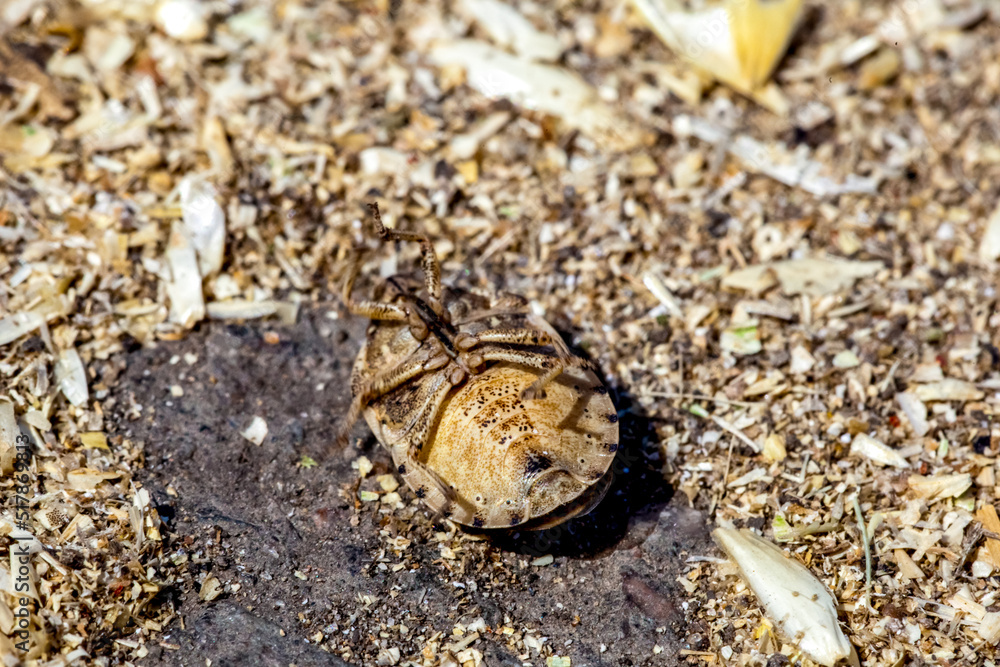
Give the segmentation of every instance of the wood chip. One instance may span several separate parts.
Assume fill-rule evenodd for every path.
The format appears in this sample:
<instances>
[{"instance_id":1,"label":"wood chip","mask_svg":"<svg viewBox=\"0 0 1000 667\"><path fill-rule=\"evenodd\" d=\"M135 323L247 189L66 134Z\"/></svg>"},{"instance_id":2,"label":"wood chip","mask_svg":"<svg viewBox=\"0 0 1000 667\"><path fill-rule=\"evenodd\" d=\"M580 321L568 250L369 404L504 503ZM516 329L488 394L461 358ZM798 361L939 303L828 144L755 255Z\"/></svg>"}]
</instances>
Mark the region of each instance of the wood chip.
<instances>
[{"instance_id":1,"label":"wood chip","mask_svg":"<svg viewBox=\"0 0 1000 667\"><path fill-rule=\"evenodd\" d=\"M1000 535L1000 519L997 514L995 507L991 504L984 504L976 513L976 517L983 525L988 530L997 535ZM1000 568L1000 539L987 538L985 544L991 559L995 567Z\"/></svg>"}]
</instances>

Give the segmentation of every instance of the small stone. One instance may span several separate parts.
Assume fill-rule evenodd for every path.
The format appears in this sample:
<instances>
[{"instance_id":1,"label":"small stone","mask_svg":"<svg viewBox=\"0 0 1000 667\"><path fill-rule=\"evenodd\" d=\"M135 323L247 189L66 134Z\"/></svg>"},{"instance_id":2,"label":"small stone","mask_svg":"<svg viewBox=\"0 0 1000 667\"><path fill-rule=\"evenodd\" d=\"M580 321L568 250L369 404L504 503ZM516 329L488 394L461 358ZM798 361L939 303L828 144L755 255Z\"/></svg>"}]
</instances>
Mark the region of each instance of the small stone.
<instances>
[{"instance_id":1,"label":"small stone","mask_svg":"<svg viewBox=\"0 0 1000 667\"><path fill-rule=\"evenodd\" d=\"M631 50L633 43L632 33L625 21L603 14L597 16L596 26L598 30L598 35L594 45L594 52L597 57L602 59L613 58L627 53Z\"/></svg>"},{"instance_id":2,"label":"small stone","mask_svg":"<svg viewBox=\"0 0 1000 667\"><path fill-rule=\"evenodd\" d=\"M854 352L850 350L844 350L835 355L832 361L832 365L836 368L843 369L847 369L856 367L860 364L860 360Z\"/></svg>"},{"instance_id":3,"label":"small stone","mask_svg":"<svg viewBox=\"0 0 1000 667\"><path fill-rule=\"evenodd\" d=\"M787 454L785 439L781 434L776 433L772 433L765 439L762 453L767 461L779 462L785 459Z\"/></svg>"},{"instance_id":4,"label":"small stone","mask_svg":"<svg viewBox=\"0 0 1000 667\"><path fill-rule=\"evenodd\" d=\"M882 49L872 57L864 61L860 69L858 87L864 91L870 91L890 81L898 73L901 61L898 51L888 47Z\"/></svg>"},{"instance_id":5,"label":"small stone","mask_svg":"<svg viewBox=\"0 0 1000 667\"><path fill-rule=\"evenodd\" d=\"M156 13L156 23L168 36L181 41L198 41L206 37L208 33L208 26L203 8L193 0L169 0L161 3Z\"/></svg>"},{"instance_id":6,"label":"small stone","mask_svg":"<svg viewBox=\"0 0 1000 667\"><path fill-rule=\"evenodd\" d=\"M250 424L241 434L245 438L250 441L259 446L267 436L268 430L266 421L261 416L254 416Z\"/></svg>"},{"instance_id":7,"label":"small stone","mask_svg":"<svg viewBox=\"0 0 1000 667\"><path fill-rule=\"evenodd\" d=\"M756 320L751 320L746 322L732 325L723 331L720 337L720 348L735 355L747 356L759 353L763 348Z\"/></svg>"},{"instance_id":8,"label":"small stone","mask_svg":"<svg viewBox=\"0 0 1000 667\"><path fill-rule=\"evenodd\" d=\"M478 163L474 160L469 160L455 164L455 167L458 172L463 178L467 184L477 183L479 174Z\"/></svg>"},{"instance_id":9,"label":"small stone","mask_svg":"<svg viewBox=\"0 0 1000 667\"><path fill-rule=\"evenodd\" d=\"M351 463L351 468L358 470L358 474L362 478L366 477L370 473L373 468L371 461L365 456L360 456Z\"/></svg>"},{"instance_id":10,"label":"small stone","mask_svg":"<svg viewBox=\"0 0 1000 667\"><path fill-rule=\"evenodd\" d=\"M87 30L83 48L86 56L96 70L103 72L111 72L119 69L134 53L136 44L128 35L123 27L119 30L111 30L96 26L91 26Z\"/></svg>"},{"instance_id":11,"label":"small stone","mask_svg":"<svg viewBox=\"0 0 1000 667\"><path fill-rule=\"evenodd\" d=\"M798 345L791 350L790 357L791 357L790 370L793 373L805 373L810 371L815 365L815 359L807 349L800 345Z\"/></svg>"},{"instance_id":12,"label":"small stone","mask_svg":"<svg viewBox=\"0 0 1000 667\"><path fill-rule=\"evenodd\" d=\"M646 177L656 177L659 173L659 169L654 160L646 153L639 153L634 155L630 158L628 167L630 175L635 178Z\"/></svg>"},{"instance_id":13,"label":"small stone","mask_svg":"<svg viewBox=\"0 0 1000 667\"><path fill-rule=\"evenodd\" d=\"M920 364L915 367L913 372L909 379L913 382L920 383L927 383L936 382L944 379L943 371L939 365L935 363Z\"/></svg>"},{"instance_id":14,"label":"small stone","mask_svg":"<svg viewBox=\"0 0 1000 667\"><path fill-rule=\"evenodd\" d=\"M80 434L80 438L83 448L88 449L97 449L108 450L107 439L104 432L86 432Z\"/></svg>"},{"instance_id":15,"label":"small stone","mask_svg":"<svg viewBox=\"0 0 1000 667\"><path fill-rule=\"evenodd\" d=\"M701 182L702 176L702 170L704 166L704 157L702 153L698 151L694 151L686 154L676 164L671 171L671 177L674 187L681 189L687 189L696 186Z\"/></svg>"},{"instance_id":16,"label":"small stone","mask_svg":"<svg viewBox=\"0 0 1000 667\"><path fill-rule=\"evenodd\" d=\"M395 476L391 474L385 474L383 475L379 475L376 479L383 490L387 492L393 492L400 486Z\"/></svg>"},{"instance_id":17,"label":"small stone","mask_svg":"<svg viewBox=\"0 0 1000 667\"><path fill-rule=\"evenodd\" d=\"M223 591L223 587L219 579L214 576L208 576L200 587L199 596L203 601L212 601L221 595Z\"/></svg>"}]
</instances>

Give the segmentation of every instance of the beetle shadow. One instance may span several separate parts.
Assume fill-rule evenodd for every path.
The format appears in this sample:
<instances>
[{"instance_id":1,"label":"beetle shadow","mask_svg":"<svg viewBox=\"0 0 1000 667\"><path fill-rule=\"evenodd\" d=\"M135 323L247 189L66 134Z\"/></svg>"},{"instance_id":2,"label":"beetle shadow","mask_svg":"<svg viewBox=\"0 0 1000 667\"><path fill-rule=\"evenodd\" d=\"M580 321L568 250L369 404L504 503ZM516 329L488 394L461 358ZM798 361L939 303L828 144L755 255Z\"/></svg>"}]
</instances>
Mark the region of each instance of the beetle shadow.
<instances>
[{"instance_id":1,"label":"beetle shadow","mask_svg":"<svg viewBox=\"0 0 1000 667\"><path fill-rule=\"evenodd\" d=\"M619 414L619 449L609 471L613 478L605 497L590 513L542 530L483 531L496 547L506 551L538 557L548 554L576 558L595 558L621 547L622 542L631 542L630 527L636 528L633 532L641 532L641 526L652 526L661 511L673 495L673 490L661 473L662 459L653 422L628 392L612 389L612 395Z\"/></svg>"}]
</instances>

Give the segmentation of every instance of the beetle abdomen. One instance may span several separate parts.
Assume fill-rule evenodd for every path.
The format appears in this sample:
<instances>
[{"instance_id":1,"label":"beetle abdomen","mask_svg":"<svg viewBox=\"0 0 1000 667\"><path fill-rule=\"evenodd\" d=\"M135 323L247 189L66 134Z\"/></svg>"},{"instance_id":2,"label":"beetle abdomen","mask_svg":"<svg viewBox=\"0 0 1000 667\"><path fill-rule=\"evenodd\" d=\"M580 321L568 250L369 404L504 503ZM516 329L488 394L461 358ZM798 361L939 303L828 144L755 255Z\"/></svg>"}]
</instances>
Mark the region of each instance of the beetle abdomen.
<instances>
[{"instance_id":1,"label":"beetle abdomen","mask_svg":"<svg viewBox=\"0 0 1000 667\"><path fill-rule=\"evenodd\" d=\"M470 378L449 397L440 412L440 418L420 458L457 494L451 517L461 523L489 528L516 525L543 515L573 500L605 474L617 449L617 415L599 380L588 370L571 368L546 387L546 397L523 400L520 393L537 379L538 373L515 364L499 363Z\"/></svg>"}]
</instances>

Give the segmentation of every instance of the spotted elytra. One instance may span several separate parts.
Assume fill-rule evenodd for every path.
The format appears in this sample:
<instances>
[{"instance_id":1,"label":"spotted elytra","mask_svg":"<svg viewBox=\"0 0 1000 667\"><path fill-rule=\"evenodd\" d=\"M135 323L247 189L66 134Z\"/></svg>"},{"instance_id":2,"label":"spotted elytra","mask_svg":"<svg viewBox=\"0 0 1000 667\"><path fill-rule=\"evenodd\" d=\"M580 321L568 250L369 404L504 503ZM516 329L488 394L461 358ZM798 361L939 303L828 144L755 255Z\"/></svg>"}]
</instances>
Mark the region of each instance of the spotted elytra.
<instances>
[{"instance_id":1,"label":"spotted elytra","mask_svg":"<svg viewBox=\"0 0 1000 667\"><path fill-rule=\"evenodd\" d=\"M589 511L600 501L610 482L609 469L618 447L617 413L605 387L585 360L574 355L547 321L531 312L525 299L508 293L490 297L441 285L439 265L429 238L424 234L388 229L383 225L377 205L370 207L378 237L385 241L412 241L421 244L423 280L403 275L392 276L376 287L372 299L354 299L351 292L361 264L355 260L343 286L343 299L350 312L370 318L366 341L356 360L351 377L352 402L341 432L341 441L361 413L379 442L389 450L398 473L429 508L463 525L483 528L548 527Z\"/></svg>"}]
</instances>

